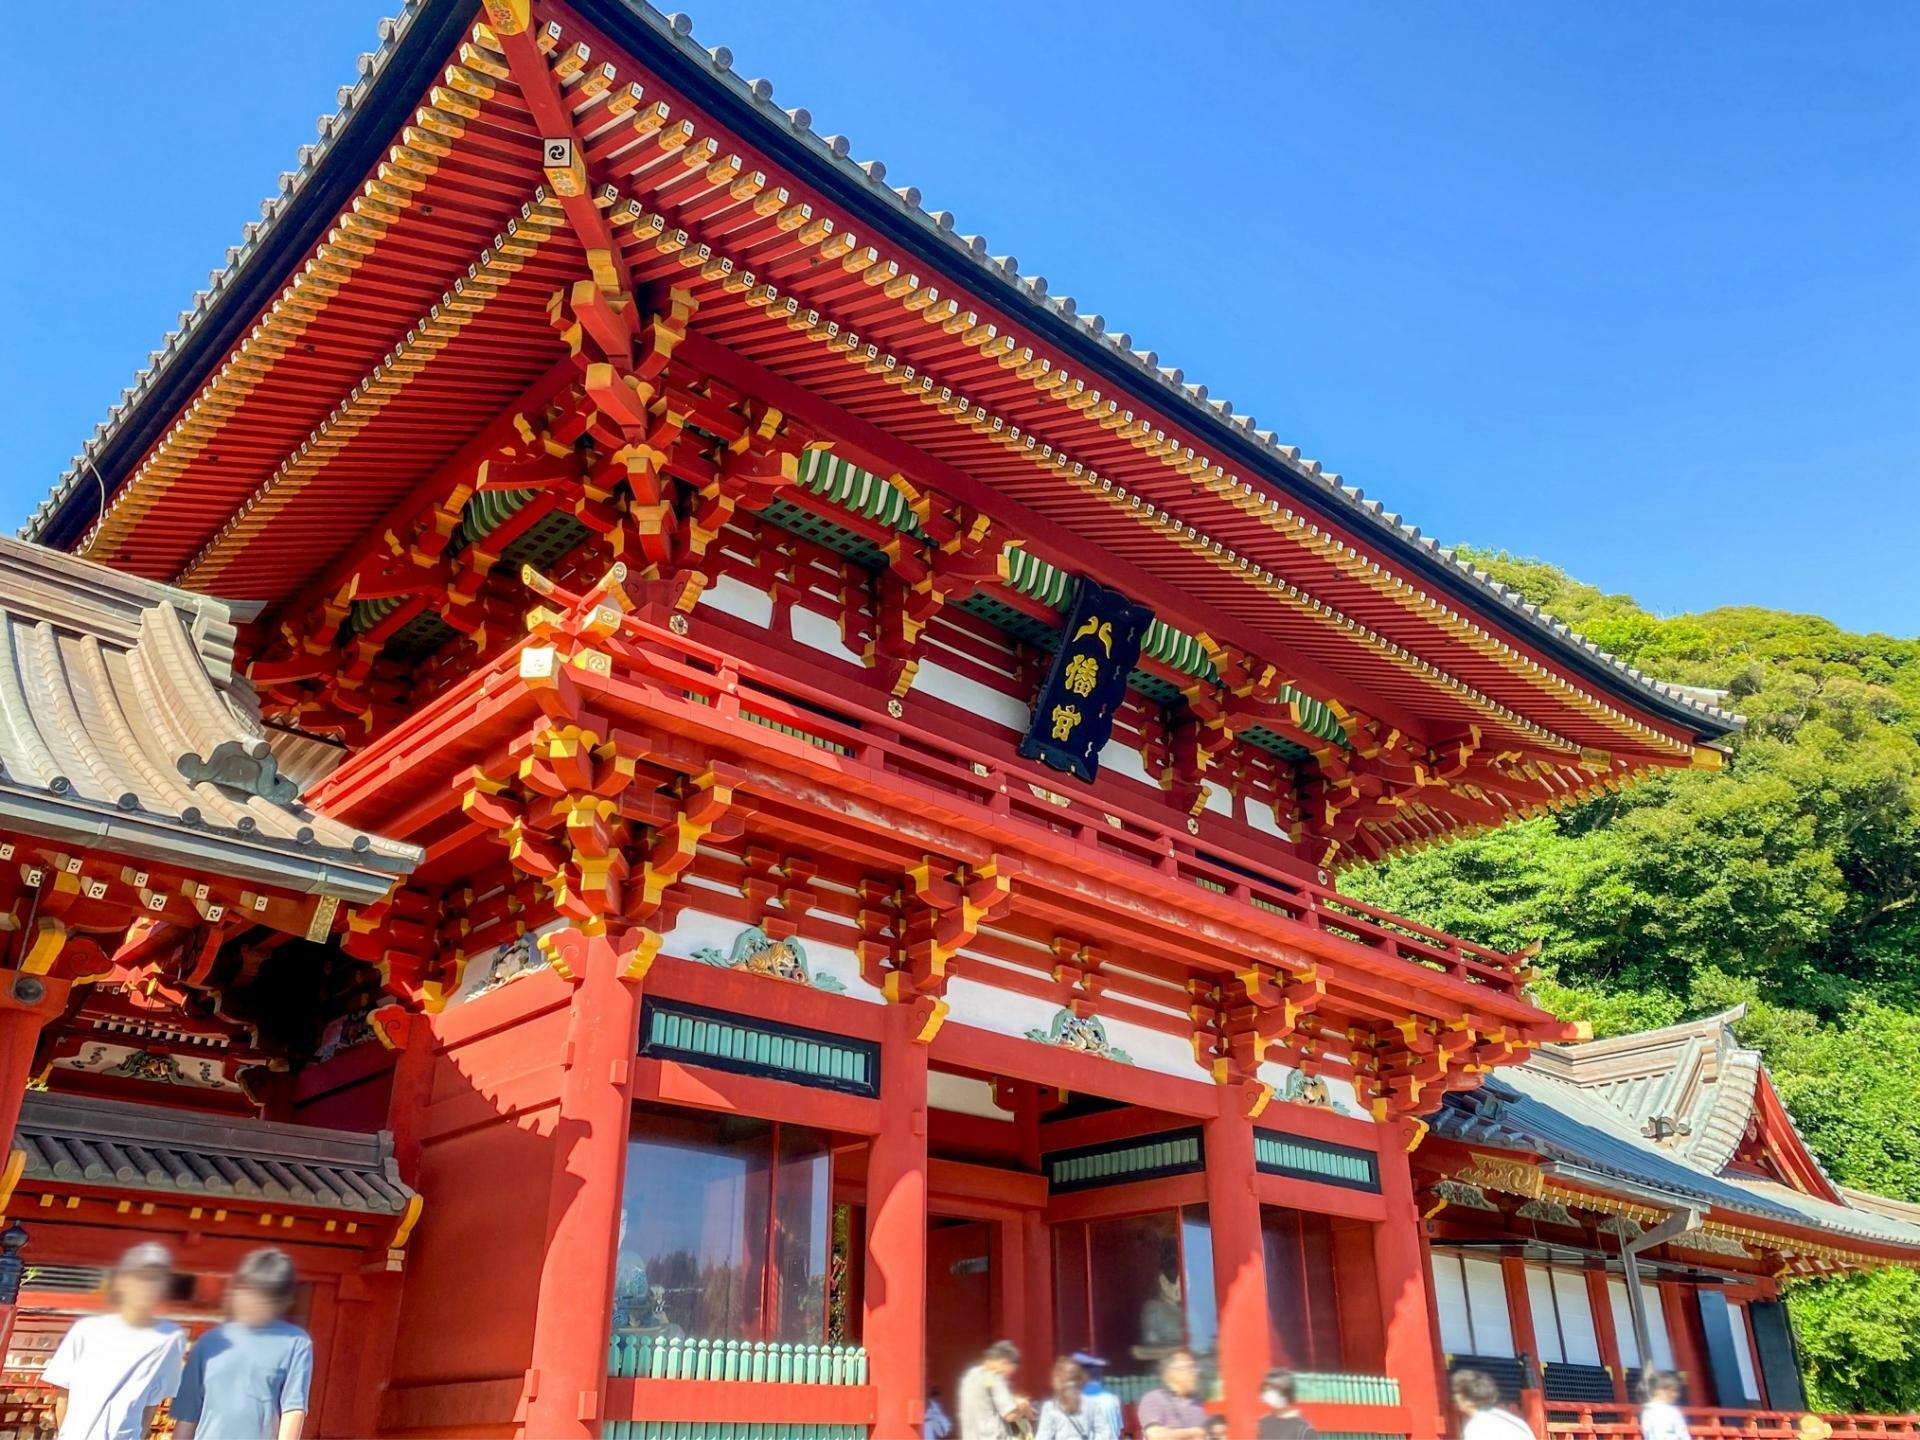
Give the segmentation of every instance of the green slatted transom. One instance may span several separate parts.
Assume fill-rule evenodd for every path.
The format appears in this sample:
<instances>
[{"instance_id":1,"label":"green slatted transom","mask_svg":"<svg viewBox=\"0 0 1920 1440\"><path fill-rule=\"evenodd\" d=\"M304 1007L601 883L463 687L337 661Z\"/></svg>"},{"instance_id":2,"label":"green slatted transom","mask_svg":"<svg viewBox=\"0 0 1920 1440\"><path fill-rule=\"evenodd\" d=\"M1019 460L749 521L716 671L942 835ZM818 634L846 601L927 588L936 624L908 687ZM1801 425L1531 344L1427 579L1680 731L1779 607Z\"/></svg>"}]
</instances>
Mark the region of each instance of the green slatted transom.
<instances>
[{"instance_id":1,"label":"green slatted transom","mask_svg":"<svg viewBox=\"0 0 1920 1440\"><path fill-rule=\"evenodd\" d=\"M1201 1135L1197 1129L1119 1142L1044 1157L1052 1189L1061 1190L1096 1187L1197 1171L1204 1165Z\"/></svg>"},{"instance_id":2,"label":"green slatted transom","mask_svg":"<svg viewBox=\"0 0 1920 1440\"><path fill-rule=\"evenodd\" d=\"M1374 1191L1379 1189L1376 1157L1369 1151L1262 1131L1256 1133L1256 1166L1262 1171L1318 1180Z\"/></svg>"},{"instance_id":3,"label":"green slatted transom","mask_svg":"<svg viewBox=\"0 0 1920 1440\"><path fill-rule=\"evenodd\" d=\"M642 1054L659 1058L673 1058L872 1097L878 1090L878 1049L873 1044L830 1034L754 1020L703 1007L649 999L644 1003Z\"/></svg>"}]
</instances>

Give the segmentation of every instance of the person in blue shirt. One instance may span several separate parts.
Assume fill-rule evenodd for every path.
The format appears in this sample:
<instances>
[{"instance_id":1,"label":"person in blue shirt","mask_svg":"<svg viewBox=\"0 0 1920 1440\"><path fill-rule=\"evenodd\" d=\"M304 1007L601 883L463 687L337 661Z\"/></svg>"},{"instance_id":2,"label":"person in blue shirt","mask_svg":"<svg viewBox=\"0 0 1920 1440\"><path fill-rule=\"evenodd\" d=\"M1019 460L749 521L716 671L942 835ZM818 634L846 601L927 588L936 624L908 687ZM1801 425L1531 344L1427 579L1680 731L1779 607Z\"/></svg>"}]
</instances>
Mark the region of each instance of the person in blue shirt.
<instances>
[{"instance_id":1,"label":"person in blue shirt","mask_svg":"<svg viewBox=\"0 0 1920 1440\"><path fill-rule=\"evenodd\" d=\"M305 1331L285 1318L297 1295L297 1275L291 1259L279 1249L266 1248L247 1255L236 1271L229 1288L230 1321L203 1334L192 1346L172 1409L176 1440L299 1440L305 1423L313 1364L313 1344Z\"/></svg>"}]
</instances>

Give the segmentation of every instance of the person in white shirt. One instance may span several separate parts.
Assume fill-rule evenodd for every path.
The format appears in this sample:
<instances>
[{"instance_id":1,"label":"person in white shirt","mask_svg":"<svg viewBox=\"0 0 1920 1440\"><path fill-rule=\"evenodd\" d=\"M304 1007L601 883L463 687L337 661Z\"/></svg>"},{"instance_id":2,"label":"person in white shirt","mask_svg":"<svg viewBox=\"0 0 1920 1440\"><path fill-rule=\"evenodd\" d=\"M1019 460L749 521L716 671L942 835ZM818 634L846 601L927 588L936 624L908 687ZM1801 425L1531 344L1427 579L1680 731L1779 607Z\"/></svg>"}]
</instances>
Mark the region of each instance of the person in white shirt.
<instances>
[{"instance_id":1,"label":"person in white shirt","mask_svg":"<svg viewBox=\"0 0 1920 1440\"><path fill-rule=\"evenodd\" d=\"M59 1440L145 1440L160 1405L175 1395L182 1375L186 1336L180 1327L157 1316L173 1277L172 1257L164 1246L146 1242L127 1251L116 1266L108 1289L115 1311L80 1319L68 1332L43 1371L42 1381L59 1392L53 1405Z\"/></svg>"},{"instance_id":2,"label":"person in white shirt","mask_svg":"<svg viewBox=\"0 0 1920 1440\"><path fill-rule=\"evenodd\" d=\"M1639 1417L1643 1440L1693 1440L1679 1405L1682 1397L1682 1386L1678 1376L1670 1372L1658 1372L1648 1377L1643 1388L1644 1404Z\"/></svg>"},{"instance_id":3,"label":"person in white shirt","mask_svg":"<svg viewBox=\"0 0 1920 1440\"><path fill-rule=\"evenodd\" d=\"M1520 1416L1500 1406L1498 1387L1491 1377L1480 1371L1464 1369L1454 1373L1451 1380L1451 1392L1454 1404L1463 1417L1461 1440L1538 1440L1531 1428Z\"/></svg>"}]
</instances>

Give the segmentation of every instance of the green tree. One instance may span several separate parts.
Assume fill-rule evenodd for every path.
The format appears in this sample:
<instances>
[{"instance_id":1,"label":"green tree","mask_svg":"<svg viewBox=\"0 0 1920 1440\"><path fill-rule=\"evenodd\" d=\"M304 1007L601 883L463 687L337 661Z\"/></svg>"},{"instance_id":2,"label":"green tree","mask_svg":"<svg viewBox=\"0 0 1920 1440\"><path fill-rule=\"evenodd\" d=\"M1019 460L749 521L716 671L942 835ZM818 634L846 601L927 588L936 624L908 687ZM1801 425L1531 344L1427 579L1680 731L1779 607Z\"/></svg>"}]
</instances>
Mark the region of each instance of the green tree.
<instances>
[{"instance_id":1,"label":"green tree","mask_svg":"<svg viewBox=\"0 0 1920 1440\"><path fill-rule=\"evenodd\" d=\"M1554 815L1350 872L1342 883L1358 897L1506 949L1541 940L1548 974L1537 993L1555 1012L1615 1034L1746 1003L1741 1038L1764 1052L1777 1087L1814 1151L1838 1183L1920 1203L1920 641L1850 633L1822 619L1745 607L1663 618L1538 562L1481 552L1474 563L1624 659L1667 680L1719 691L1748 719L1725 773L1680 772ZM1898 1271L1794 1285L1789 1297L1816 1403L1836 1409L1920 1410L1920 1275Z\"/></svg>"}]
</instances>

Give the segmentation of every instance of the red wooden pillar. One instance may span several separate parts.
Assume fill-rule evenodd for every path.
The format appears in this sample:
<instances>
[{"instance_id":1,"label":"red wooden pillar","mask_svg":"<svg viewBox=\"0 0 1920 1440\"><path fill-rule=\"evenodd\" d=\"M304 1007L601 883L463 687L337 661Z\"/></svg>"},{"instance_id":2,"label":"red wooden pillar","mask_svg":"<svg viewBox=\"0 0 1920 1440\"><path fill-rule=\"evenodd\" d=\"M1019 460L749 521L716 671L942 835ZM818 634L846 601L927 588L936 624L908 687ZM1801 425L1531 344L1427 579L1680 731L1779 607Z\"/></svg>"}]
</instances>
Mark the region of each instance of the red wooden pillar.
<instances>
[{"instance_id":1,"label":"red wooden pillar","mask_svg":"<svg viewBox=\"0 0 1920 1440\"><path fill-rule=\"evenodd\" d=\"M1525 1262L1517 1257L1502 1257L1500 1262L1516 1354L1531 1358L1531 1372L1523 1365L1523 1386L1520 1397L1522 1415L1537 1435L1546 1435L1546 1411L1544 1389L1544 1369L1526 1274Z\"/></svg>"},{"instance_id":2,"label":"red wooden pillar","mask_svg":"<svg viewBox=\"0 0 1920 1440\"><path fill-rule=\"evenodd\" d=\"M1414 1433L1437 1435L1448 1432L1442 1410L1437 1341L1431 1317L1429 1282L1423 1246L1423 1221L1416 1204L1408 1147L1416 1134L1413 1122L1403 1119L1381 1125L1378 1165L1386 1215L1375 1231L1375 1267L1385 1331L1385 1373L1399 1380L1402 1400L1411 1413Z\"/></svg>"},{"instance_id":3,"label":"red wooden pillar","mask_svg":"<svg viewBox=\"0 0 1920 1440\"><path fill-rule=\"evenodd\" d=\"M1049 1370L1056 1355L1054 1333L1055 1306L1053 1291L1052 1234L1042 1211L1032 1210L1024 1213L1021 1220L1024 1238L1023 1255L1027 1269L1025 1325L1021 1340L1030 1373L1039 1374Z\"/></svg>"},{"instance_id":4,"label":"red wooden pillar","mask_svg":"<svg viewBox=\"0 0 1920 1440\"><path fill-rule=\"evenodd\" d=\"M631 1077L638 1039L639 985L621 978L624 962L609 939L567 931L557 935L575 981L562 1066L546 1236L528 1374L525 1434L544 1440L598 1440L611 1330L615 1259L631 1111Z\"/></svg>"},{"instance_id":5,"label":"red wooden pillar","mask_svg":"<svg viewBox=\"0 0 1920 1440\"><path fill-rule=\"evenodd\" d=\"M1206 1182L1218 1317L1218 1360L1230 1434L1253 1435L1260 1418L1259 1392L1270 1361L1271 1336L1256 1168L1254 1123L1246 1112L1246 1091L1238 1085L1221 1088L1219 1114L1205 1122Z\"/></svg>"},{"instance_id":6,"label":"red wooden pillar","mask_svg":"<svg viewBox=\"0 0 1920 1440\"><path fill-rule=\"evenodd\" d=\"M1616 1403L1628 1404L1630 1381L1619 1343L1607 1274L1603 1271L1589 1269L1585 1275L1602 1364L1608 1368L1613 1377Z\"/></svg>"},{"instance_id":7,"label":"red wooden pillar","mask_svg":"<svg viewBox=\"0 0 1920 1440\"><path fill-rule=\"evenodd\" d=\"M877 1396L874 1435L909 1439L920 1435L926 1396L927 1076L928 1047L916 1038L923 1024L918 1003L888 1005L880 1061L881 1130L870 1141L867 1181L866 1259L862 1335Z\"/></svg>"},{"instance_id":8,"label":"red wooden pillar","mask_svg":"<svg viewBox=\"0 0 1920 1440\"><path fill-rule=\"evenodd\" d=\"M340 1307L348 1316L336 1329L343 1342L358 1342L358 1367L347 1394L335 1396L324 1434L365 1436L375 1434L398 1325L406 1273L378 1273L341 1282ZM387 1128L393 1139L395 1160L403 1180L413 1186L419 1184L420 1129L430 1099L435 1042L430 1016L411 1012L387 1031L398 1047L388 1100Z\"/></svg>"},{"instance_id":9,"label":"red wooden pillar","mask_svg":"<svg viewBox=\"0 0 1920 1440\"><path fill-rule=\"evenodd\" d=\"M12 1144L40 1034L45 1025L64 1010L71 983L65 979L10 971L5 984L0 986L0 1164L5 1166L10 1186L12 1178ZM0 1304L0 1362L4 1362L18 1305L11 1303Z\"/></svg>"},{"instance_id":10,"label":"red wooden pillar","mask_svg":"<svg viewBox=\"0 0 1920 1440\"><path fill-rule=\"evenodd\" d=\"M1658 1293L1675 1369L1685 1383L1685 1396L1690 1404L1704 1405L1708 1379L1707 1363L1698 1339L1697 1314L1693 1287L1685 1282L1661 1279L1658 1283ZM1650 1357L1642 1357L1642 1368L1652 1363Z\"/></svg>"}]
</instances>

